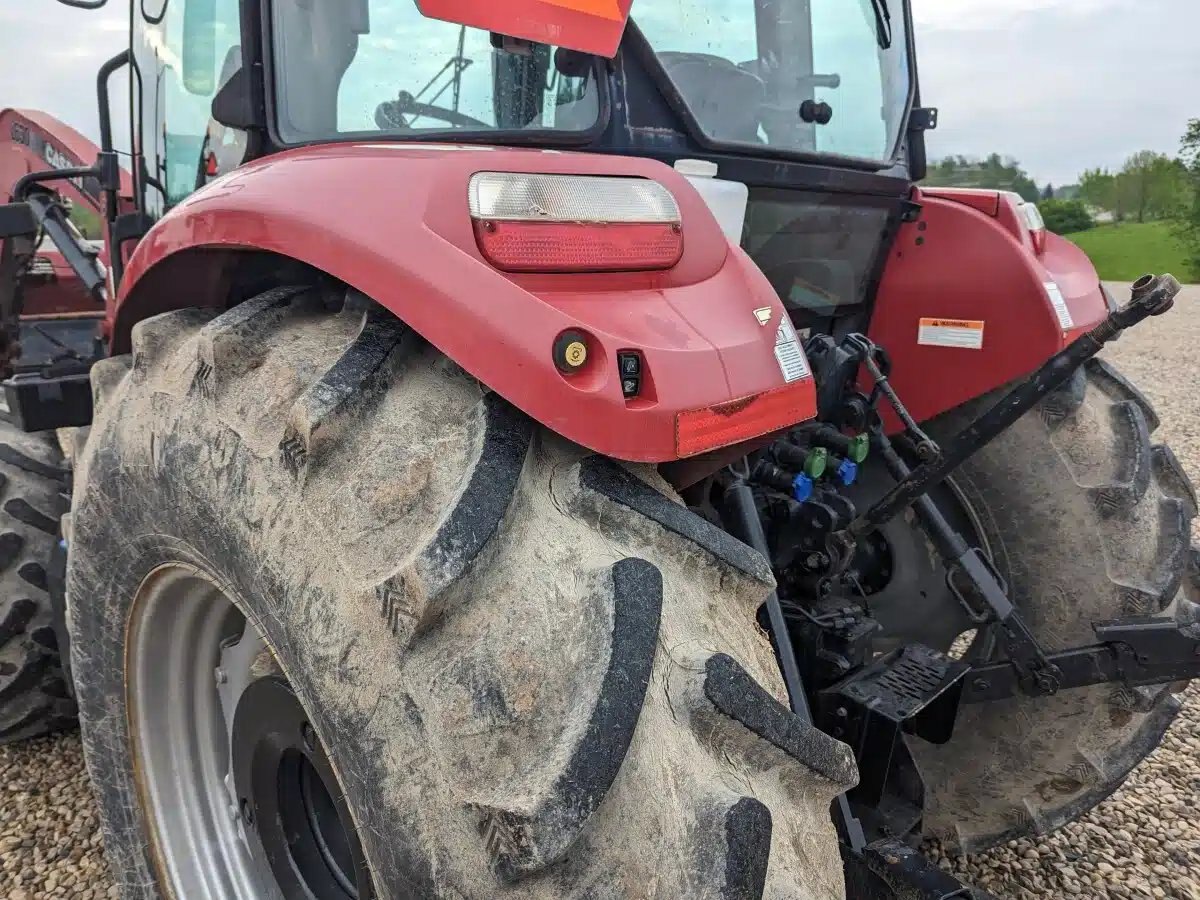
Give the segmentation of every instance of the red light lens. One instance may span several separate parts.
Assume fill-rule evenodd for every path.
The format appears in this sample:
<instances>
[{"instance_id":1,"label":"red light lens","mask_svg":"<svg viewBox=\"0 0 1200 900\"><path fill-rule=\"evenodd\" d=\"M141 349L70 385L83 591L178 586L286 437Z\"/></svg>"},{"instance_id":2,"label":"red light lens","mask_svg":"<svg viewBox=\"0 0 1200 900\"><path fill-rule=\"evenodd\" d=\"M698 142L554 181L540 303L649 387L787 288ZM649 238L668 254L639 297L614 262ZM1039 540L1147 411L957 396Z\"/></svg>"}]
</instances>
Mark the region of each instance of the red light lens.
<instances>
[{"instance_id":1,"label":"red light lens","mask_svg":"<svg viewBox=\"0 0 1200 900\"><path fill-rule=\"evenodd\" d=\"M730 445L782 429L806 418L811 387L806 379L787 386L745 398L701 409L679 412L676 417L676 453L682 458Z\"/></svg>"},{"instance_id":2,"label":"red light lens","mask_svg":"<svg viewBox=\"0 0 1200 900\"><path fill-rule=\"evenodd\" d=\"M682 256L683 240L680 226L672 223L625 223L509 221L477 220L474 224L478 246L490 263L501 270L516 272L597 272L659 270L673 267Z\"/></svg>"}]
</instances>

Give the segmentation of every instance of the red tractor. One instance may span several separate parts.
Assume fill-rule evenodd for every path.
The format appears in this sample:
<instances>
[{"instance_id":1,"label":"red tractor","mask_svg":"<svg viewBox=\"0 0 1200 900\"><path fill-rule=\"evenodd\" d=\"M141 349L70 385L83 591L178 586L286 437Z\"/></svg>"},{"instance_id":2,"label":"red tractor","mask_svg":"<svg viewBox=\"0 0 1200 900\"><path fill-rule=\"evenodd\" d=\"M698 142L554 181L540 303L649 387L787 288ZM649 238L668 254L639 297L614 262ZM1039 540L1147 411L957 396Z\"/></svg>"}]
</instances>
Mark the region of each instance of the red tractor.
<instances>
[{"instance_id":1,"label":"red tractor","mask_svg":"<svg viewBox=\"0 0 1200 900\"><path fill-rule=\"evenodd\" d=\"M924 861L924 837L967 851L1060 827L1106 796L1157 743L1180 706L1171 687L1200 673L1196 562L1189 539L1196 498L1141 393L1095 355L1108 340L1174 302L1175 279L1148 276L1118 305L1076 247L1045 231L1035 207L1003 192L922 190L925 134L937 112L920 104L908 0L778 0L722 12L699 0L563 0L136 0L130 46L100 71L102 142L96 162L23 176L0 215L7 247L45 231L94 285L51 189L65 178L97 179L108 238L102 357L74 371L17 372L5 385L12 419L38 429L74 427L59 550L46 566L49 600L4 599L3 653L43 654L38 677L0 674L0 722L43 709L38 680L65 650L113 872L129 898L718 898L983 896ZM131 70L132 180L122 186L108 115L108 77L122 66ZM21 309L0 295L10 329Z\"/></svg>"},{"instance_id":2,"label":"red tractor","mask_svg":"<svg viewBox=\"0 0 1200 900\"><path fill-rule=\"evenodd\" d=\"M0 513L0 697L0 741L18 740L74 724L75 706L64 678L55 635L47 572L58 540L66 471L55 432L42 430L53 425L82 426L90 420L90 395L80 378L103 351L105 308L96 295L103 288L107 256L103 242L86 240L75 226L71 212L100 223L103 203L99 181L93 176L56 180L39 191L33 203L50 219L41 229L13 236L0 247L0 306L4 306L0 334L0 366L10 378L0 415L0 477L5 495ZM77 169L98 156L99 148L72 128L46 114L28 110L0 109L0 182L6 196L28 176L50 169ZM20 420L21 403L7 404L8 391L37 391L48 420ZM64 395L36 387L48 377L75 375L74 413L63 408ZM33 206L7 207L10 222L28 218ZM124 194L131 192L131 183L125 174Z\"/></svg>"}]
</instances>

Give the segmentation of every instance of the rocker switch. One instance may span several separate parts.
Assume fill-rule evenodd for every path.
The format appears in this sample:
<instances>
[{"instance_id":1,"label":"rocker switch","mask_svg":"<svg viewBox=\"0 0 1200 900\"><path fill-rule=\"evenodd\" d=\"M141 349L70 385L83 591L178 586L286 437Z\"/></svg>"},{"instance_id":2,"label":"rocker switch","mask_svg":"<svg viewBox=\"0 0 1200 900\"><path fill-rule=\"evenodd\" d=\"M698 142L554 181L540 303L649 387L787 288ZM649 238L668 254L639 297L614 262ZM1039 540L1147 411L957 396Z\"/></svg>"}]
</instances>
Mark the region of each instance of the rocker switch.
<instances>
[{"instance_id":1,"label":"rocker switch","mask_svg":"<svg viewBox=\"0 0 1200 900\"><path fill-rule=\"evenodd\" d=\"M642 362L639 353L632 351L621 351L617 353L618 369L621 378L622 390L624 397L629 398L637 396L640 392L641 384Z\"/></svg>"}]
</instances>

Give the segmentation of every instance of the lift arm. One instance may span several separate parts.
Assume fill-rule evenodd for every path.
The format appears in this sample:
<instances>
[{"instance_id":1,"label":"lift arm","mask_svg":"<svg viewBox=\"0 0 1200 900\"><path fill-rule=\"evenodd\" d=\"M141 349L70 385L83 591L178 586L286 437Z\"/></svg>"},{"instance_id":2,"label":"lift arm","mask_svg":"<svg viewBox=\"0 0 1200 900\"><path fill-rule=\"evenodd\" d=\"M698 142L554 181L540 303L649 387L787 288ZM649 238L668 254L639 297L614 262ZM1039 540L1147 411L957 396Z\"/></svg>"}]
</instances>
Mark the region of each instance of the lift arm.
<instances>
[{"instance_id":1,"label":"lift arm","mask_svg":"<svg viewBox=\"0 0 1200 900\"><path fill-rule=\"evenodd\" d=\"M1128 687L1145 686L1200 678L1200 624L1181 624L1174 619L1155 617L1134 617L1092 625L1100 643L1051 653L1048 657L1061 673L1058 689L1075 688L1104 683L1121 683ZM1037 686L1023 683L1016 667L1007 661L972 668L967 674L961 703L987 702L1012 696L1018 693L1040 694Z\"/></svg>"}]
</instances>

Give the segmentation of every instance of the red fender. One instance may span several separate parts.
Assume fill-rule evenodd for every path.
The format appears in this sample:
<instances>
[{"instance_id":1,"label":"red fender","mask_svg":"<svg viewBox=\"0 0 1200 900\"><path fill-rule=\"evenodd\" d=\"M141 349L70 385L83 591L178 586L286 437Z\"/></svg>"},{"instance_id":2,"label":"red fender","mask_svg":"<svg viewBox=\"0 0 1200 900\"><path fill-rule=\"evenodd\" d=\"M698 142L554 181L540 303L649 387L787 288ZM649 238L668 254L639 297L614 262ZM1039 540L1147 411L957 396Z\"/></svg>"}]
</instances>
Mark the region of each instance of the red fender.
<instances>
[{"instance_id":1,"label":"red fender","mask_svg":"<svg viewBox=\"0 0 1200 900\"><path fill-rule=\"evenodd\" d=\"M195 295L213 284L201 261L188 270L202 277L153 278L156 270L170 272L170 258L194 248L260 249L286 255L323 270L383 304L479 380L549 428L582 445L620 459L658 462L676 459L676 414L740 400L785 386L774 348L783 308L766 279L739 249L731 248L702 199L682 176L656 161L603 155L478 147L364 143L304 147L247 164L198 191L157 222L130 259L118 300L113 332L113 352L125 351L134 321L167 309L213 300ZM666 272L524 276L499 273L480 256L469 216L466 184L477 170L636 176L655 179L672 191L681 209L684 249L680 263ZM557 336L570 327L588 334L588 361L581 373L565 376L554 367L550 350ZM641 397L625 400L615 368L617 350L640 349L646 366ZM815 393L809 377L787 389L786 412L791 423L815 416ZM754 311L766 307L771 315L761 324ZM737 414L735 403L722 414Z\"/></svg>"},{"instance_id":2,"label":"red fender","mask_svg":"<svg viewBox=\"0 0 1200 900\"><path fill-rule=\"evenodd\" d=\"M926 420L1034 371L1042 362L1108 315L1108 305L1096 271L1084 253L1070 241L1046 233L1044 248L1038 249L1013 197L1004 192L916 189L912 199L922 207L917 220L903 225L891 250L877 294L869 336L888 350L894 367L891 382L917 421ZM983 324L981 349L933 345L919 342L921 319ZM1056 282L1074 324L1064 331L1045 284Z\"/></svg>"}]
</instances>

